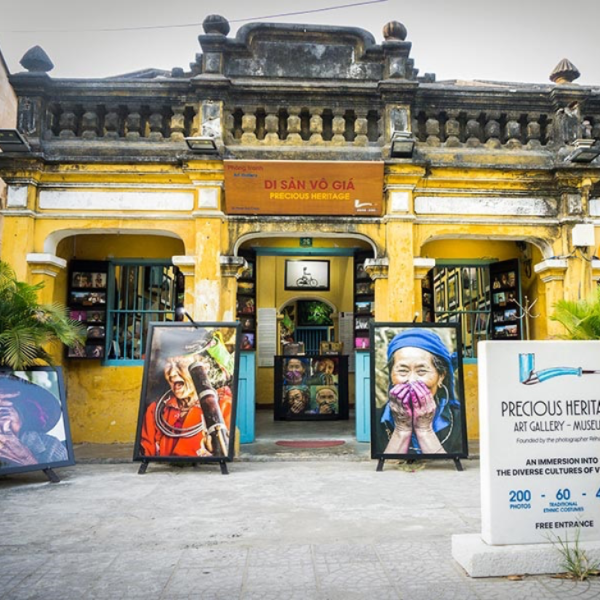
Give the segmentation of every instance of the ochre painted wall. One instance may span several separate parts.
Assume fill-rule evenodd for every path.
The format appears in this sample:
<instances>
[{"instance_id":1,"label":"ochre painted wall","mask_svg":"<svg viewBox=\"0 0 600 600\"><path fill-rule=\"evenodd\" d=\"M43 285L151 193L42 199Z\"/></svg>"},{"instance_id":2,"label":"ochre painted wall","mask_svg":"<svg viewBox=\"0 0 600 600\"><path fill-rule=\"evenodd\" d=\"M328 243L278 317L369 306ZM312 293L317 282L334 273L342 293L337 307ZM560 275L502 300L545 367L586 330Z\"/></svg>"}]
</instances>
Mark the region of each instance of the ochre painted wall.
<instances>
[{"instance_id":1,"label":"ochre painted wall","mask_svg":"<svg viewBox=\"0 0 600 600\"><path fill-rule=\"evenodd\" d=\"M141 393L143 366L102 366L100 361L71 360L65 383L73 442L104 443L129 443L134 441Z\"/></svg>"}]
</instances>

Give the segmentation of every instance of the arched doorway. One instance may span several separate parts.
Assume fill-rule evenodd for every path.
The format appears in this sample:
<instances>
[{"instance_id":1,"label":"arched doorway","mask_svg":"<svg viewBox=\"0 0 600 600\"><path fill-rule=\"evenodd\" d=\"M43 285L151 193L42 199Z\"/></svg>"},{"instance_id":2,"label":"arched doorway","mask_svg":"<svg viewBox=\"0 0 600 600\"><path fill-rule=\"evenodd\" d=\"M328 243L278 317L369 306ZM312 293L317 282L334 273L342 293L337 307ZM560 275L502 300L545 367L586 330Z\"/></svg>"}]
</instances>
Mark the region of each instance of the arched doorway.
<instances>
[{"instance_id":1,"label":"arched doorway","mask_svg":"<svg viewBox=\"0 0 600 600\"><path fill-rule=\"evenodd\" d=\"M367 258L375 258L376 251L372 242L357 237L337 235L329 237L321 236L308 240L313 245L303 246L307 240L296 233L276 235L245 234L243 243L235 243L236 253L248 261L250 269L241 276L238 282L238 317L244 326L255 328L244 332L255 342L250 352L255 360L256 428L255 437L257 444L276 437L291 437L295 439L317 435L322 438L341 437L356 442L354 414L355 392L355 379L354 370L356 339L366 339L356 335L356 274L362 275L362 270L357 267ZM342 340L345 366L335 373L336 377L342 374L350 408L350 418L343 423L333 420L324 422L312 417L306 421L274 421L276 402L281 400L282 387L278 387L277 357L288 356L285 346L302 343L302 359L311 379L316 380L321 342L339 344ZM314 263L327 263L328 279L324 286L301 286L296 273L291 269L304 261L310 274L318 273ZM368 302L361 298L358 325L362 327L368 318L367 307L372 311L374 298ZM311 410L316 410L316 388L313 391Z\"/></svg>"}]
</instances>

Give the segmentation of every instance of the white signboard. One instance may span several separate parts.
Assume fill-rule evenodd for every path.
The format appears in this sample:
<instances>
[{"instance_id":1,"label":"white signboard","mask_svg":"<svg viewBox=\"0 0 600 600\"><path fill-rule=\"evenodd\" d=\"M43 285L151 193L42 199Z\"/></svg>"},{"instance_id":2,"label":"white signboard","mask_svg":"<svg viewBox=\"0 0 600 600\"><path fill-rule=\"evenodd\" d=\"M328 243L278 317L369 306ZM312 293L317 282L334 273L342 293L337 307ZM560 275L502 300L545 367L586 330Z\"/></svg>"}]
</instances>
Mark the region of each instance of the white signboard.
<instances>
[{"instance_id":1,"label":"white signboard","mask_svg":"<svg viewBox=\"0 0 600 600\"><path fill-rule=\"evenodd\" d=\"M535 342L481 342L478 348L481 470L482 540L491 545L546 543L560 539L573 541L578 533L581 541L600 540L600 342L549 341Z\"/></svg>"}]
</instances>

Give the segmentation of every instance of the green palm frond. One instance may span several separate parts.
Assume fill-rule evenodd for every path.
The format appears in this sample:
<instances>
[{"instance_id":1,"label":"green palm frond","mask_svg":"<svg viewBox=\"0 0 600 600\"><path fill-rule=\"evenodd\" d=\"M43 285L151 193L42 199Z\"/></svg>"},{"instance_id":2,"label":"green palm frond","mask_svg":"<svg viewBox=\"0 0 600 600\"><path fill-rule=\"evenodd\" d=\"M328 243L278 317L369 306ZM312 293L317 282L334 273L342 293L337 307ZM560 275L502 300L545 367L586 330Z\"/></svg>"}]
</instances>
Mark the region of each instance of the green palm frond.
<instances>
[{"instance_id":1,"label":"green palm frond","mask_svg":"<svg viewBox=\"0 0 600 600\"><path fill-rule=\"evenodd\" d=\"M66 309L58 304L41 305L38 301L38 295L44 284L34 284L18 281L13 269L5 262L0 261L0 366L6 366L14 370L22 369L38 364L51 364L51 356L45 347L59 341L69 346L84 340L84 329L82 325L68 318Z\"/></svg>"},{"instance_id":2,"label":"green palm frond","mask_svg":"<svg viewBox=\"0 0 600 600\"><path fill-rule=\"evenodd\" d=\"M595 298L587 299L576 301L562 300L556 303L555 308L555 312L550 316L551 320L558 322L566 329L566 333L560 337L564 339L579 340L600 340L600 288L596 294Z\"/></svg>"}]
</instances>

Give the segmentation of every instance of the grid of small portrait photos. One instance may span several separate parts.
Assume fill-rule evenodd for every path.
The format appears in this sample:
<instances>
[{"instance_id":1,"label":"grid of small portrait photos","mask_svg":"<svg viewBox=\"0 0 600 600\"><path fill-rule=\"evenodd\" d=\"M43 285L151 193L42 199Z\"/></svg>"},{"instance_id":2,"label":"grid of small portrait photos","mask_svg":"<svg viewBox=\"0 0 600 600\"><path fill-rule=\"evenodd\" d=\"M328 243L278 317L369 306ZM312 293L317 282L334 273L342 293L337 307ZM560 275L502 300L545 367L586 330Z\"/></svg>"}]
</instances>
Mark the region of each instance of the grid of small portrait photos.
<instances>
[{"instance_id":1,"label":"grid of small portrait photos","mask_svg":"<svg viewBox=\"0 0 600 600\"><path fill-rule=\"evenodd\" d=\"M85 328L86 338L84 344L77 344L69 348L67 354L68 358L103 358L105 353L107 287L107 272L100 270L100 263L94 262L79 261L73 268L71 275L68 301L69 307L69 317L73 320L80 322Z\"/></svg>"},{"instance_id":2,"label":"grid of small portrait photos","mask_svg":"<svg viewBox=\"0 0 600 600\"><path fill-rule=\"evenodd\" d=\"M348 419L347 375L347 356L335 355L320 355L316 356L275 356L275 420L331 420Z\"/></svg>"}]
</instances>

